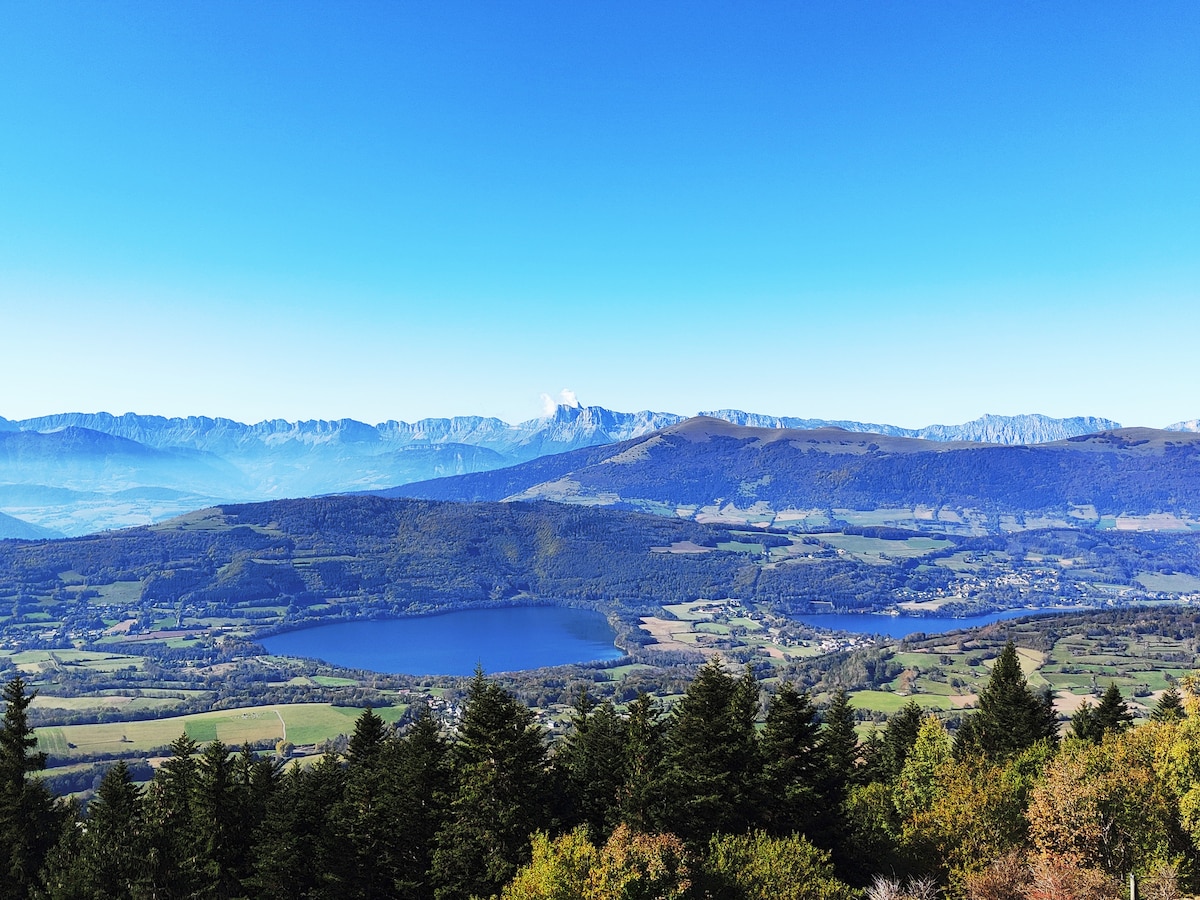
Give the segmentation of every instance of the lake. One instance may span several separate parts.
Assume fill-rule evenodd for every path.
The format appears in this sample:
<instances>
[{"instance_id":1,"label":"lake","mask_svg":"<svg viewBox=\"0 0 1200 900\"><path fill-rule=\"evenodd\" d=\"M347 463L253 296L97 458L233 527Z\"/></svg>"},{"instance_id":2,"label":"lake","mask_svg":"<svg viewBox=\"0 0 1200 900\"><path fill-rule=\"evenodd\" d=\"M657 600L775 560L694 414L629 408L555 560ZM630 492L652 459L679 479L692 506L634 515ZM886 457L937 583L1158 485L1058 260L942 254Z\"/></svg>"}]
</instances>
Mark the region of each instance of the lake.
<instances>
[{"instance_id":1,"label":"lake","mask_svg":"<svg viewBox=\"0 0 1200 900\"><path fill-rule=\"evenodd\" d=\"M818 614L794 615L790 617L810 626L847 632L882 635L893 638L902 638L913 633L940 634L950 631L986 625L1003 620L1022 616L1051 614L1068 610L1052 610L1011 609L985 614L958 618L942 616L919 617L913 616L896 616L877 614Z\"/></svg>"},{"instance_id":2,"label":"lake","mask_svg":"<svg viewBox=\"0 0 1200 900\"><path fill-rule=\"evenodd\" d=\"M479 664L488 673L515 671L576 663L616 660L624 655L614 644L616 635L603 615L595 611L558 607L510 607L478 610L460 610L436 615L397 619L341 622L311 627L264 638L260 642L271 654L315 658L336 665L385 673L420 675L471 675Z\"/></svg>"}]
</instances>

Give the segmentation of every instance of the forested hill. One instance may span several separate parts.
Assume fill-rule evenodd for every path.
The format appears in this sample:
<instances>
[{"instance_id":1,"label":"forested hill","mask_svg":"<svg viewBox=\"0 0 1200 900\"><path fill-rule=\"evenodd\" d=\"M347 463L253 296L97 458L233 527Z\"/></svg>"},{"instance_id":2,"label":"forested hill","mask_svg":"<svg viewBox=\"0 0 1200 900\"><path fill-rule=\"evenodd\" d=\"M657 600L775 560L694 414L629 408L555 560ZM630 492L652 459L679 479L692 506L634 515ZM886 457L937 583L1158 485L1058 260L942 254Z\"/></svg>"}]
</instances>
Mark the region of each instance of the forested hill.
<instances>
[{"instance_id":1,"label":"forested hill","mask_svg":"<svg viewBox=\"0 0 1200 900\"><path fill-rule=\"evenodd\" d=\"M601 609L631 623L679 600L739 598L784 612L810 611L818 601L845 610L887 609L900 600L954 600L965 610L1082 600L1095 595L1133 597L1148 591L1192 592L1200 575L1200 535L1054 529L932 540L895 529L851 529L811 535L741 529L680 518L546 502L462 503L352 496L280 501L210 508L157 525L54 541L0 541L0 634L24 647L67 646L100 639L105 626L131 618L144 631L236 622L253 630L311 624L318 620L408 615L460 608L547 601Z\"/></svg>"},{"instance_id":2,"label":"forested hill","mask_svg":"<svg viewBox=\"0 0 1200 900\"><path fill-rule=\"evenodd\" d=\"M1029 447L948 443L821 429L810 431L742 427L700 416L635 440L543 459L506 469L412 484L388 491L387 495L453 500L549 499L588 504L630 504L650 508L761 507L770 511L821 509L874 510L891 508L964 511L990 519L991 531L1000 528L999 517L1056 516L1076 524L1098 524L1107 517L1167 514L1185 521L1200 514L1200 435L1144 429L1119 429Z\"/></svg>"},{"instance_id":3,"label":"forested hill","mask_svg":"<svg viewBox=\"0 0 1200 900\"><path fill-rule=\"evenodd\" d=\"M327 616L393 615L533 599L654 607L682 596L727 596L757 571L744 554L715 552L684 555L653 551L680 541L710 547L731 539L727 529L615 510L590 510L550 503L456 504L361 496L278 501L208 509L157 525L57 541L0 542L0 596L31 614L50 604L80 579L92 586L140 582L140 605L182 610L183 618L228 615L245 617L257 606L285 605L288 622Z\"/></svg>"}]
</instances>

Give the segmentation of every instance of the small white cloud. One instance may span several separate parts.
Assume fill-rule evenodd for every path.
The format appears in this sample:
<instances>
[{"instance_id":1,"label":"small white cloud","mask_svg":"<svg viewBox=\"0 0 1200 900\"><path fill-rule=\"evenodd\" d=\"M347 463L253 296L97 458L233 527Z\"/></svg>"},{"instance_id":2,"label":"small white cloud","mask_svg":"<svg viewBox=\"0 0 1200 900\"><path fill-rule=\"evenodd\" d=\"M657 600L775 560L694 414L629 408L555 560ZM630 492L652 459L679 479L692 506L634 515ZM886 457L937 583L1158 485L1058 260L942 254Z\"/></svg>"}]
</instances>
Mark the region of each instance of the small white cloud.
<instances>
[{"instance_id":1,"label":"small white cloud","mask_svg":"<svg viewBox=\"0 0 1200 900\"><path fill-rule=\"evenodd\" d=\"M580 408L580 404L574 391L564 387L556 398L546 393L541 393L540 398L544 417L553 416L560 405L575 408Z\"/></svg>"}]
</instances>

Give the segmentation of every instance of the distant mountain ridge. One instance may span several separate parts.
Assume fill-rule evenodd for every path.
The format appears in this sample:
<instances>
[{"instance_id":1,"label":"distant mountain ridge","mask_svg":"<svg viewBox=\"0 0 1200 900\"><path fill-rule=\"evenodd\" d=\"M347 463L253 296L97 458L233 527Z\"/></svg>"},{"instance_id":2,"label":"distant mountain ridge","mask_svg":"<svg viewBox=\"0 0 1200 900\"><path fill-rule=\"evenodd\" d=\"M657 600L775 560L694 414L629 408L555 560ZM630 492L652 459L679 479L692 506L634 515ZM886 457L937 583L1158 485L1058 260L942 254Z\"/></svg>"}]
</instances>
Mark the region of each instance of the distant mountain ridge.
<instances>
[{"instance_id":1,"label":"distant mountain ridge","mask_svg":"<svg viewBox=\"0 0 1200 900\"><path fill-rule=\"evenodd\" d=\"M248 424L225 418L193 417L175 418L129 413L117 416L107 413L65 413L20 420L0 419L0 431L50 432L68 428L81 428L131 440L156 449L190 449L224 454L254 446L274 447L291 442L312 446L334 443L376 445L392 449L411 445L455 443L486 448L515 459L529 459L549 453L629 439L682 422L689 416L646 410L629 414L595 406L559 404L552 414L511 425L495 417L467 416L422 419L412 423L394 420L371 425L353 419L292 421L277 419ZM697 414L751 427L806 429L836 427L851 431L948 441L963 440L1010 444L1040 443L1122 427L1119 423L1102 417L1084 416L1055 418L1039 414L1005 416L989 414L960 425L931 425L916 429L877 423L767 415L725 408ZM1170 426L1169 430L1196 430L1197 421Z\"/></svg>"},{"instance_id":2,"label":"distant mountain ridge","mask_svg":"<svg viewBox=\"0 0 1200 900\"><path fill-rule=\"evenodd\" d=\"M1034 414L1008 416L988 414L961 425L930 425L916 430L891 425L839 420L807 419L767 416L732 410L716 410L698 414L747 427L808 430L833 427L851 431L949 442L966 441L1012 445L1046 443L1077 436L1122 428L1118 422L1098 417L1080 416L1063 419Z\"/></svg>"},{"instance_id":3,"label":"distant mountain ridge","mask_svg":"<svg viewBox=\"0 0 1200 900\"><path fill-rule=\"evenodd\" d=\"M953 531L971 534L1017 530L1027 527L1080 527L1183 531L1200 529L1200 436L1145 428L1115 429L1041 444L1017 446L851 432L841 428L787 429L735 425L715 418L698 417L641 438L534 460L511 468L405 485L382 493L386 496L451 501L548 500L590 506L614 506L731 524L815 527L837 523Z\"/></svg>"},{"instance_id":4,"label":"distant mountain ridge","mask_svg":"<svg viewBox=\"0 0 1200 900\"><path fill-rule=\"evenodd\" d=\"M0 419L0 488L22 487L20 494L0 492L0 512L68 535L152 522L210 504L374 490L437 478L496 470L566 452L639 438L686 421L683 415L648 410L626 413L572 402L559 404L549 414L513 425L494 417L468 416L423 419L413 423L391 420L373 425L351 419L294 421L277 419L247 424L224 418L195 417L177 418L135 414L65 413L20 420ZM1111 420L1092 417L1057 419L1039 415L987 416L962 425L907 429L889 425L768 416L736 410L717 410L710 415L735 424L768 428L825 427L939 441L965 440L1009 444L1053 441L1117 427Z\"/></svg>"}]
</instances>

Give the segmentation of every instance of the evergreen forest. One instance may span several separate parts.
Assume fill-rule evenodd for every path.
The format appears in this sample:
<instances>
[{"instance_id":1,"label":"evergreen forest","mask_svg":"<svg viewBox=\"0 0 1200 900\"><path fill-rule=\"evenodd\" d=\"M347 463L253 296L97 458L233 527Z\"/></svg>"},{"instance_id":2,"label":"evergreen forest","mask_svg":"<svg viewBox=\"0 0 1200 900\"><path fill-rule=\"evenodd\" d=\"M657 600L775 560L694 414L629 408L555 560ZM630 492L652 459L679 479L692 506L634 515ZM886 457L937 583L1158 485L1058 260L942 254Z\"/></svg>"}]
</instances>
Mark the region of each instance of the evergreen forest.
<instances>
[{"instance_id":1,"label":"evergreen forest","mask_svg":"<svg viewBox=\"0 0 1200 900\"><path fill-rule=\"evenodd\" d=\"M0 897L7 898L393 898L533 900L537 898L663 898L869 900L1122 898L1132 876L1143 898L1180 897L1195 885L1200 844L1200 702L1189 679L1161 696L1148 721L1136 727L1116 686L1077 711L1062 734L1048 696L1029 687L1011 640L995 660L977 704L950 735L944 722L909 703L880 726L862 730L843 691L819 710L806 690L785 680L768 692L752 673L714 659L703 666L669 710L646 693L621 708L579 692L567 734L552 742L517 697L477 671L454 726L447 728L426 712L398 730L369 709L358 718L345 750L303 765L212 742L179 737L148 783L138 783L124 761L110 767L87 807L53 795L37 774L45 764L27 715L34 695L19 676L6 683L0 739Z\"/></svg>"}]
</instances>

